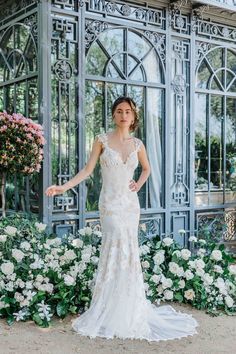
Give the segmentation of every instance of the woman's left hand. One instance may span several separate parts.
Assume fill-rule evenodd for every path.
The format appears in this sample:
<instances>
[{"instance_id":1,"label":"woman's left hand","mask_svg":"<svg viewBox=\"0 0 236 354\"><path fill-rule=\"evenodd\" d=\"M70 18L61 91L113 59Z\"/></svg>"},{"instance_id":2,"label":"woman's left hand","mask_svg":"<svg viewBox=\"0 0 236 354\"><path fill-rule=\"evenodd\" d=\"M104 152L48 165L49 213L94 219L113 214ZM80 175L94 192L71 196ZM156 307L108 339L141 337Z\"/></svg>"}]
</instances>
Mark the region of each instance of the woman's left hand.
<instances>
[{"instance_id":1,"label":"woman's left hand","mask_svg":"<svg viewBox=\"0 0 236 354\"><path fill-rule=\"evenodd\" d=\"M131 191L139 192L137 191L139 191L139 187L137 182L133 180L130 180L129 189L130 187Z\"/></svg>"}]
</instances>

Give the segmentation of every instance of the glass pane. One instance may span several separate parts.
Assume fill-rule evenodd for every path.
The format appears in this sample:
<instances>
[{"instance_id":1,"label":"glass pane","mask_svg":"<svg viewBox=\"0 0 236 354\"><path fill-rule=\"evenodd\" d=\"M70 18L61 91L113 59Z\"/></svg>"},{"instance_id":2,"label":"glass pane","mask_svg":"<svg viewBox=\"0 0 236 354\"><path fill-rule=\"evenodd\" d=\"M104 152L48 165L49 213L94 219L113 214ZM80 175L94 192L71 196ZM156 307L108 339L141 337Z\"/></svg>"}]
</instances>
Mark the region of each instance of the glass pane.
<instances>
[{"instance_id":1,"label":"glass pane","mask_svg":"<svg viewBox=\"0 0 236 354\"><path fill-rule=\"evenodd\" d=\"M28 116L33 120L37 120L38 118L38 86L37 79L34 79L28 82Z\"/></svg>"},{"instance_id":2,"label":"glass pane","mask_svg":"<svg viewBox=\"0 0 236 354\"><path fill-rule=\"evenodd\" d=\"M112 119L112 115L111 108L113 103L119 96L123 96L125 94L124 89L124 85L120 84L118 84L106 83L107 99L107 105L106 103L107 111L107 118L106 116L108 130L112 130L116 127L115 126Z\"/></svg>"},{"instance_id":3,"label":"glass pane","mask_svg":"<svg viewBox=\"0 0 236 354\"><path fill-rule=\"evenodd\" d=\"M133 58L134 57L129 56L128 59L128 75L130 78L130 79L138 81L145 81L145 76L144 78L143 73L140 66L138 61Z\"/></svg>"},{"instance_id":4,"label":"glass pane","mask_svg":"<svg viewBox=\"0 0 236 354\"><path fill-rule=\"evenodd\" d=\"M145 120L147 125L147 152L152 172L148 180L148 208L157 208L162 206L162 195L164 195L164 191L162 187L162 180L164 171L162 157L162 127L164 115L164 91L159 89L155 89L147 88L146 110L147 108Z\"/></svg>"},{"instance_id":5,"label":"glass pane","mask_svg":"<svg viewBox=\"0 0 236 354\"><path fill-rule=\"evenodd\" d=\"M215 204L222 203L223 201L223 148L222 134L223 130L223 122L224 118L223 113L223 98L219 96L212 96L210 103L210 112L211 110L210 118L210 159L211 157L210 166L210 187L211 193L210 200L211 204Z\"/></svg>"},{"instance_id":6,"label":"glass pane","mask_svg":"<svg viewBox=\"0 0 236 354\"><path fill-rule=\"evenodd\" d=\"M219 91L220 90L222 90L222 88L219 82L219 78L218 81L215 76L211 83L211 87L209 88L214 89Z\"/></svg>"},{"instance_id":7,"label":"glass pane","mask_svg":"<svg viewBox=\"0 0 236 354\"><path fill-rule=\"evenodd\" d=\"M214 71L224 66L223 61L223 49L221 48L217 48L211 51L207 54L207 58L209 62L210 65Z\"/></svg>"},{"instance_id":8,"label":"glass pane","mask_svg":"<svg viewBox=\"0 0 236 354\"><path fill-rule=\"evenodd\" d=\"M145 88L136 86L130 85L128 87L127 94L132 98L133 98L139 110L139 126L138 128L133 134L141 139L144 143L146 146L146 137L144 115L144 89ZM147 191L147 184L145 183L142 187L138 193L138 195L140 203L141 208L145 208L147 207L146 202L146 197L148 196ZM135 171L134 175L134 179L137 180L141 172L141 168L140 163L139 165Z\"/></svg>"},{"instance_id":9,"label":"glass pane","mask_svg":"<svg viewBox=\"0 0 236 354\"><path fill-rule=\"evenodd\" d=\"M29 35L29 29L27 28L23 25L15 25L14 28L14 37L15 43L14 47L21 51L22 52L24 51Z\"/></svg>"},{"instance_id":10,"label":"glass pane","mask_svg":"<svg viewBox=\"0 0 236 354\"><path fill-rule=\"evenodd\" d=\"M92 75L104 75L104 72L108 58L106 54L103 51L95 41L91 47L89 51L87 56L86 67L86 73Z\"/></svg>"},{"instance_id":11,"label":"glass pane","mask_svg":"<svg viewBox=\"0 0 236 354\"><path fill-rule=\"evenodd\" d=\"M15 111L14 100L15 94L14 89L14 85L10 85L12 86L8 86L5 88L6 98L6 106L5 108L7 112L11 114L12 113Z\"/></svg>"},{"instance_id":12,"label":"glass pane","mask_svg":"<svg viewBox=\"0 0 236 354\"><path fill-rule=\"evenodd\" d=\"M26 82L21 82L23 83L16 84L16 105L15 112L20 113L21 113L24 115L26 115L25 107L26 101Z\"/></svg>"},{"instance_id":13,"label":"glass pane","mask_svg":"<svg viewBox=\"0 0 236 354\"><path fill-rule=\"evenodd\" d=\"M236 55L233 51L229 50L227 50L227 68L231 69L235 74L236 72Z\"/></svg>"},{"instance_id":14,"label":"glass pane","mask_svg":"<svg viewBox=\"0 0 236 354\"><path fill-rule=\"evenodd\" d=\"M87 81L86 84L85 107L85 123L86 145L85 150L86 155L85 157L87 163L91 152L94 139L97 134L104 130L104 84L100 82L95 82ZM86 186L86 211L93 211L98 210L98 202L101 186L101 177L100 168L99 164L97 164L92 174L87 178L85 182Z\"/></svg>"},{"instance_id":15,"label":"glass pane","mask_svg":"<svg viewBox=\"0 0 236 354\"><path fill-rule=\"evenodd\" d=\"M195 103L196 110L195 119L195 192L196 190L195 197L195 205L208 205L208 193L207 195L208 187L208 161L207 157L208 153L207 138L207 127L206 123L207 117L207 95L201 94L196 94Z\"/></svg>"},{"instance_id":16,"label":"glass pane","mask_svg":"<svg viewBox=\"0 0 236 354\"><path fill-rule=\"evenodd\" d=\"M149 49L152 47L148 41L143 37L141 35L129 30L128 33L128 41L127 39L128 49L129 53L140 59L145 56Z\"/></svg>"},{"instance_id":17,"label":"glass pane","mask_svg":"<svg viewBox=\"0 0 236 354\"><path fill-rule=\"evenodd\" d=\"M108 70L107 75L108 77L117 78L125 78L125 55L121 53L115 55L108 65Z\"/></svg>"},{"instance_id":18,"label":"glass pane","mask_svg":"<svg viewBox=\"0 0 236 354\"><path fill-rule=\"evenodd\" d=\"M146 79L148 82L152 82L159 83L163 82L162 73L162 69L160 61L155 50L153 49L152 49L143 61L143 65L145 70L146 75Z\"/></svg>"},{"instance_id":19,"label":"glass pane","mask_svg":"<svg viewBox=\"0 0 236 354\"><path fill-rule=\"evenodd\" d=\"M105 51L107 51L110 56L111 57L116 54L124 51L124 31L125 30L121 29L116 28L118 29L110 29L106 31L105 31L99 35L98 40L100 43L101 47L103 47Z\"/></svg>"},{"instance_id":20,"label":"glass pane","mask_svg":"<svg viewBox=\"0 0 236 354\"><path fill-rule=\"evenodd\" d=\"M3 94L4 90L3 92L3 88L0 88L0 111L3 111L4 109Z\"/></svg>"},{"instance_id":21,"label":"glass pane","mask_svg":"<svg viewBox=\"0 0 236 354\"><path fill-rule=\"evenodd\" d=\"M37 56L36 47L33 38L30 38L28 43L27 41L27 46L25 49L25 54L24 56L27 63L27 71L36 71L37 69Z\"/></svg>"},{"instance_id":22,"label":"glass pane","mask_svg":"<svg viewBox=\"0 0 236 354\"><path fill-rule=\"evenodd\" d=\"M205 61L203 61L199 68L197 75L197 88L207 88L208 86L208 82L211 76L211 73L208 68Z\"/></svg>"},{"instance_id":23,"label":"glass pane","mask_svg":"<svg viewBox=\"0 0 236 354\"><path fill-rule=\"evenodd\" d=\"M226 107L227 111L226 122L226 128L225 126L226 132L226 179L225 198L226 202L231 202L235 201L236 195L236 99L228 98Z\"/></svg>"},{"instance_id":24,"label":"glass pane","mask_svg":"<svg viewBox=\"0 0 236 354\"><path fill-rule=\"evenodd\" d=\"M228 91L231 92L236 92L236 79L234 79L231 83L229 87L228 86Z\"/></svg>"}]
</instances>

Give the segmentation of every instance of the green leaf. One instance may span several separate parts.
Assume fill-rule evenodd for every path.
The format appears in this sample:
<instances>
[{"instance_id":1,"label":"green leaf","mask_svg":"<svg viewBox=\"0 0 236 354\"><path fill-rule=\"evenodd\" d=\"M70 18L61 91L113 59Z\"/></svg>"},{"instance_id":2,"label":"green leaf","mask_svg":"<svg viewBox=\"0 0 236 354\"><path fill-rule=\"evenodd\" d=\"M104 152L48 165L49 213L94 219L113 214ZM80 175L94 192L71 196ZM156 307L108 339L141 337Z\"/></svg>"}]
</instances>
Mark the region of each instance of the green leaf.
<instances>
[{"instance_id":1,"label":"green leaf","mask_svg":"<svg viewBox=\"0 0 236 354\"><path fill-rule=\"evenodd\" d=\"M75 306L70 306L69 309L70 312L74 314L77 314L77 307Z\"/></svg>"},{"instance_id":2,"label":"green leaf","mask_svg":"<svg viewBox=\"0 0 236 354\"><path fill-rule=\"evenodd\" d=\"M41 326L43 325L43 321L40 317L38 313L36 313L33 315L33 319L35 322L36 323Z\"/></svg>"},{"instance_id":3,"label":"green leaf","mask_svg":"<svg viewBox=\"0 0 236 354\"><path fill-rule=\"evenodd\" d=\"M7 318L7 323L10 327L15 321L15 319L13 315L9 315Z\"/></svg>"},{"instance_id":4,"label":"green leaf","mask_svg":"<svg viewBox=\"0 0 236 354\"><path fill-rule=\"evenodd\" d=\"M59 302L56 307L56 311L58 316L60 317L64 317L67 313L67 307L65 303L63 302Z\"/></svg>"},{"instance_id":5,"label":"green leaf","mask_svg":"<svg viewBox=\"0 0 236 354\"><path fill-rule=\"evenodd\" d=\"M178 292L174 294L174 299L179 300L177 301L183 302L183 296L179 293Z\"/></svg>"}]
</instances>

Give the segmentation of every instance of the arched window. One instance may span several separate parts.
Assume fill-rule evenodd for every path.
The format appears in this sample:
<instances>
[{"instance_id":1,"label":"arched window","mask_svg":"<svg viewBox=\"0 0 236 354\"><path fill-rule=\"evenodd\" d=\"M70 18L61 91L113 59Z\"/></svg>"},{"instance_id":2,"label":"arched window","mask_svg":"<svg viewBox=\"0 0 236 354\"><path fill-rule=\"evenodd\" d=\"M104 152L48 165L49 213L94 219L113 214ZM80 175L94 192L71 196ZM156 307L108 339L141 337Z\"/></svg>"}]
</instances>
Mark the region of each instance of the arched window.
<instances>
[{"instance_id":1,"label":"arched window","mask_svg":"<svg viewBox=\"0 0 236 354\"><path fill-rule=\"evenodd\" d=\"M162 154L163 119L164 105L164 68L162 54L164 50L164 41L161 35L153 34L124 27L109 28L109 24L101 28L97 22L87 22L87 38L86 77L86 105L85 109L86 149L86 157L88 158L95 135L114 128L111 117L111 105L116 98L122 95L129 95L135 100L138 106L140 115L140 125L135 135L140 137L146 145L152 170L152 175L139 193L141 208L157 208L161 206ZM87 211L97 210L97 202L100 189L100 174L99 169L95 169L93 176L87 182ZM140 174L140 168L136 170L136 174Z\"/></svg>"},{"instance_id":2,"label":"arched window","mask_svg":"<svg viewBox=\"0 0 236 354\"><path fill-rule=\"evenodd\" d=\"M231 202L235 199L236 179L236 52L231 49L220 47L215 47L207 52L199 65L197 72L196 94L195 135L195 151L196 155L195 162L196 179L195 183L196 193L196 205L221 204Z\"/></svg>"},{"instance_id":3,"label":"arched window","mask_svg":"<svg viewBox=\"0 0 236 354\"><path fill-rule=\"evenodd\" d=\"M37 18L35 14L2 30L0 34L0 111L5 110L9 113L20 113L36 121L38 120L38 76L37 53ZM29 177L15 176L9 176L7 182L7 198L8 208L12 209L35 212L37 213L39 208L39 176L35 174Z\"/></svg>"}]
</instances>

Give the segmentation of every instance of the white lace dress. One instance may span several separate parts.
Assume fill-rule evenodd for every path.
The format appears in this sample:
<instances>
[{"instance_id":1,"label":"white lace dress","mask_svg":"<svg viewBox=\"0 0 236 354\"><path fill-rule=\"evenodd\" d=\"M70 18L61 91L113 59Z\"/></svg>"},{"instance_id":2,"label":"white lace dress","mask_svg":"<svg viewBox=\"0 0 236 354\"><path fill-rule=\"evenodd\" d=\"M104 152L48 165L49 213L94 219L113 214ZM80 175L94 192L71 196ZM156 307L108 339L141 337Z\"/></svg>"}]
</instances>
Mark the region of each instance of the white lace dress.
<instances>
[{"instance_id":1,"label":"white lace dress","mask_svg":"<svg viewBox=\"0 0 236 354\"><path fill-rule=\"evenodd\" d=\"M196 334L197 321L190 315L178 312L170 305L157 306L151 303L146 297L142 270L139 256L138 233L138 227L140 215L140 206L137 192L131 191L128 185L138 165L138 152L142 144L140 139L134 137L135 149L129 153L124 162L120 153L109 147L107 133L98 134L97 138L102 142L104 149L100 157L101 170L103 183L99 199L99 207L102 236L102 240L96 280L91 302L89 309L72 322L72 328L80 334L93 338L97 336L108 338L118 337L123 339L128 338L144 339L151 341L174 339Z\"/></svg>"}]
</instances>

